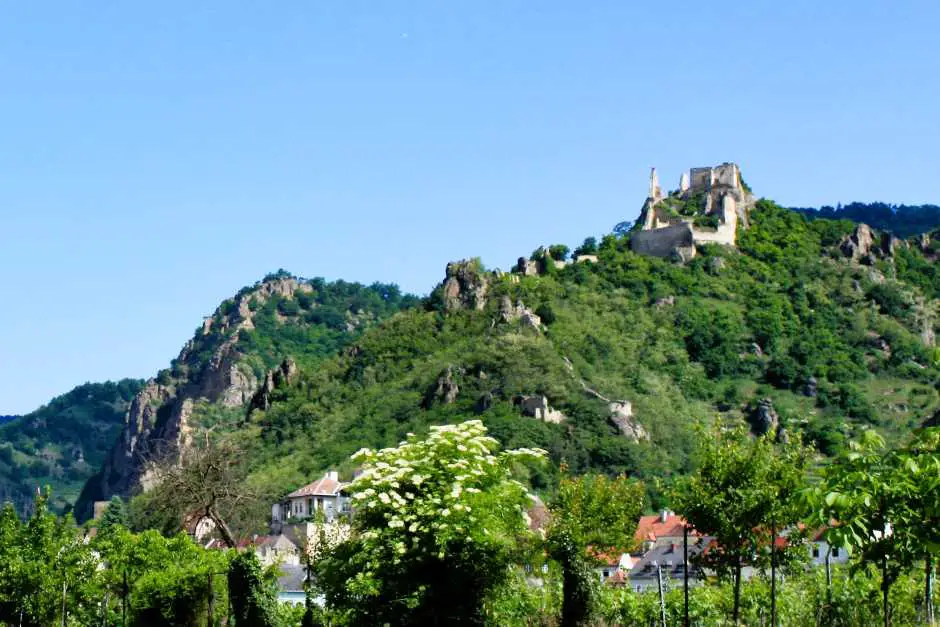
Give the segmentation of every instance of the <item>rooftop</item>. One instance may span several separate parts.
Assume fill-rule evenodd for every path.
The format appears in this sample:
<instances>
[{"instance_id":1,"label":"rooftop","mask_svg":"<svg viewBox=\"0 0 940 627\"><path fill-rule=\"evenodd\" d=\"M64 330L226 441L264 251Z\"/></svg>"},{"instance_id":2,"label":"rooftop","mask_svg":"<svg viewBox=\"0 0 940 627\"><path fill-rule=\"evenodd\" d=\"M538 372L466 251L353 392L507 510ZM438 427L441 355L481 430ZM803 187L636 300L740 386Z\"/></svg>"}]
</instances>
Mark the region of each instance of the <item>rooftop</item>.
<instances>
[{"instance_id":1,"label":"rooftop","mask_svg":"<svg viewBox=\"0 0 940 627\"><path fill-rule=\"evenodd\" d=\"M338 494L346 484L341 483L338 479L337 473L332 471L327 473L320 479L314 482L304 486L288 494L288 498L297 498L309 496L334 496Z\"/></svg>"}]
</instances>

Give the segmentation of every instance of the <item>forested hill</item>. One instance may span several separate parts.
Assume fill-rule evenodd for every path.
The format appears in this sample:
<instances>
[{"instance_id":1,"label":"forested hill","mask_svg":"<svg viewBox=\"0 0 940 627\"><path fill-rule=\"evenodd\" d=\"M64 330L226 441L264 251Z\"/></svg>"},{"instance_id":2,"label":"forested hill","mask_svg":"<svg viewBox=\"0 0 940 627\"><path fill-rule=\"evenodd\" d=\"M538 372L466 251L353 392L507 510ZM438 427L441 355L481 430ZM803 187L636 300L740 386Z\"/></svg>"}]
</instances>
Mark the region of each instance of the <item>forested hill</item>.
<instances>
[{"instance_id":1,"label":"forested hill","mask_svg":"<svg viewBox=\"0 0 940 627\"><path fill-rule=\"evenodd\" d=\"M491 273L477 259L449 265L444 281L419 308L407 309L365 332L351 347L287 380L232 433L242 444L255 481L270 495L286 493L331 467L352 471L348 456L360 447L390 446L431 424L462 421L478 415L506 446L541 446L575 472L627 473L644 479L658 505L659 485L693 469L692 451L698 422L748 423L755 432L774 430L782 439L801 434L825 456L837 452L865 427L876 427L896 442L922 423L938 406L938 353L933 347L940 276L929 241L904 242L843 221L813 220L763 200L751 214L751 228L739 232L737 249L705 244L688 264L631 253L628 234L587 241L577 250L581 263L556 264L568 251L562 244L536 253L521 273ZM532 478L538 488L553 484L554 469Z\"/></svg>"},{"instance_id":2,"label":"forested hill","mask_svg":"<svg viewBox=\"0 0 940 627\"><path fill-rule=\"evenodd\" d=\"M41 408L22 416L14 416L0 425L0 500L12 500L20 511L24 511L32 501L37 487L48 485L53 489L53 507L61 510L74 501L84 483L102 463L106 453L120 432L124 415L130 401L144 382L125 378L119 382L87 383L53 399Z\"/></svg>"},{"instance_id":3,"label":"forested hill","mask_svg":"<svg viewBox=\"0 0 940 627\"><path fill-rule=\"evenodd\" d=\"M835 207L825 206L818 208L794 208L792 209L812 219L822 218L836 220L850 220L857 223L864 223L876 229L889 231L900 237L909 237L918 234L932 232L940 227L940 206L931 204L917 205L893 205L879 202L871 203L854 202L849 204Z\"/></svg>"}]
</instances>

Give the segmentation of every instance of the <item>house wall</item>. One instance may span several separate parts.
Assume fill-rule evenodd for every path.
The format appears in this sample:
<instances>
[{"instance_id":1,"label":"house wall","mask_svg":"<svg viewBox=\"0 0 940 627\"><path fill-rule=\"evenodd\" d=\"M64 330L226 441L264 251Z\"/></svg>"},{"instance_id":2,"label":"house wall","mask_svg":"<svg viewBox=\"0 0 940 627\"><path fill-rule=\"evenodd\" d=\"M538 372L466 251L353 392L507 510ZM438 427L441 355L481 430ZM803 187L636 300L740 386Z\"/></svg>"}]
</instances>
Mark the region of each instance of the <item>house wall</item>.
<instances>
[{"instance_id":1,"label":"house wall","mask_svg":"<svg viewBox=\"0 0 940 627\"><path fill-rule=\"evenodd\" d=\"M821 540L810 543L809 547L811 562L816 566L824 566L826 561L826 555L831 546L826 542ZM832 552L830 559L830 564L842 564L847 563L849 559L849 555L847 551L838 547L832 547Z\"/></svg>"}]
</instances>

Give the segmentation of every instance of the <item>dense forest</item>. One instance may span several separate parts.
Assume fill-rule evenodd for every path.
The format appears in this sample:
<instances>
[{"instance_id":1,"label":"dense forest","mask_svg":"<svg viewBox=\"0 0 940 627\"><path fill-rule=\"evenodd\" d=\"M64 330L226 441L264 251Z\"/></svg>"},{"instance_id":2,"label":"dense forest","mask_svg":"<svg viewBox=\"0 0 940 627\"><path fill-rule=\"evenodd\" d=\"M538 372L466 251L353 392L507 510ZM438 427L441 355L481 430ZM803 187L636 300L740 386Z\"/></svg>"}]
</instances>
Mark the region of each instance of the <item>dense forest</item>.
<instances>
[{"instance_id":1,"label":"dense forest","mask_svg":"<svg viewBox=\"0 0 940 627\"><path fill-rule=\"evenodd\" d=\"M840 204L836 207L828 206L817 208L791 208L811 219L849 220L860 223L864 223L874 228L891 232L900 237L908 237L922 233L928 233L940 227L940 206L930 204L918 205L894 205L880 202L870 203L853 202L845 205Z\"/></svg>"},{"instance_id":2,"label":"dense forest","mask_svg":"<svg viewBox=\"0 0 940 627\"><path fill-rule=\"evenodd\" d=\"M35 496L36 488L48 485L55 486L55 493L49 504L53 509L61 511L73 503L84 483L102 463L105 455L120 432L127 405L143 384L140 380L125 379L117 382L85 383L34 411L22 416L14 416L0 425L0 500L14 502L21 513L27 509Z\"/></svg>"}]
</instances>

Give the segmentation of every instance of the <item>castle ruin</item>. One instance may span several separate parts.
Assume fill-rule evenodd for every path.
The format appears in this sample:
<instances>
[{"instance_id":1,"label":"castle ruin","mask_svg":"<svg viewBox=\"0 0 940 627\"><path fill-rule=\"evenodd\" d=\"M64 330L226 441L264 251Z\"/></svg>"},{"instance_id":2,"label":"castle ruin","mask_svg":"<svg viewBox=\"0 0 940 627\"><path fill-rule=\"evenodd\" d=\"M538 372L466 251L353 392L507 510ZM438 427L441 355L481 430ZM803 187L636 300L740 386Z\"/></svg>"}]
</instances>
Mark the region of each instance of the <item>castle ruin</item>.
<instances>
[{"instance_id":1,"label":"castle ruin","mask_svg":"<svg viewBox=\"0 0 940 627\"><path fill-rule=\"evenodd\" d=\"M635 231L631 238L631 249L638 253L661 257L677 256L684 261L694 257L696 244L713 243L734 246L738 224L747 227L749 211L756 199L743 184L738 166L733 163L724 163L718 166L693 168L681 175L678 189L668 194L662 192L655 167L651 169L649 191L638 224L641 230Z\"/></svg>"}]
</instances>

